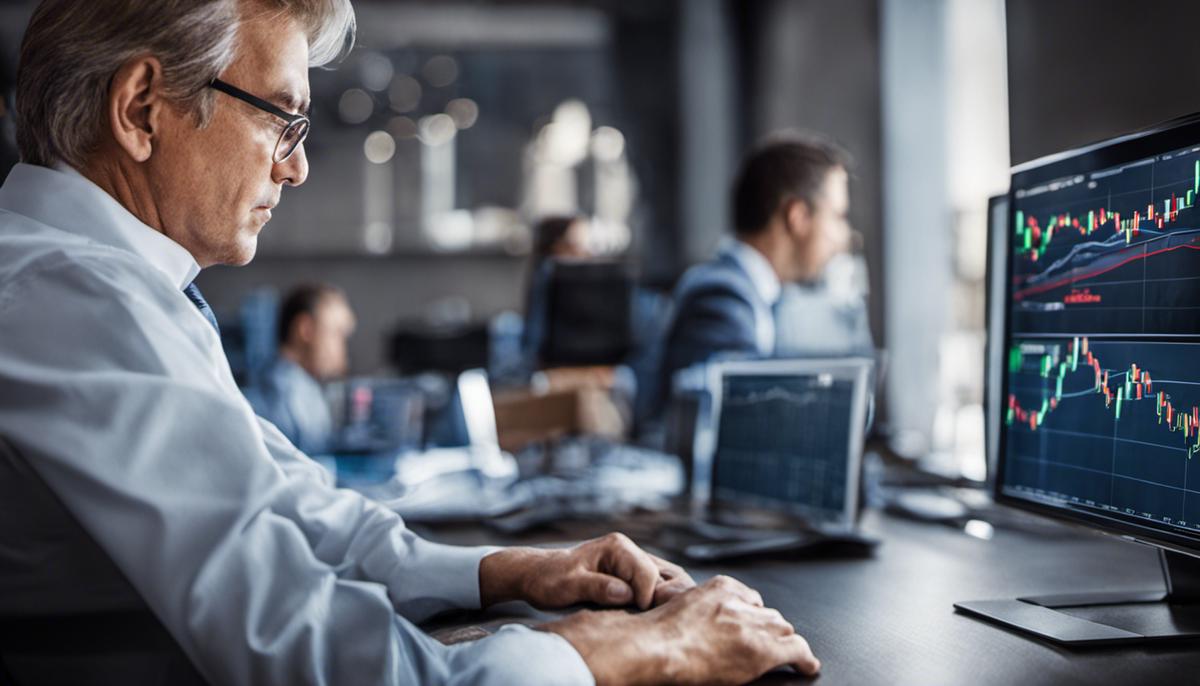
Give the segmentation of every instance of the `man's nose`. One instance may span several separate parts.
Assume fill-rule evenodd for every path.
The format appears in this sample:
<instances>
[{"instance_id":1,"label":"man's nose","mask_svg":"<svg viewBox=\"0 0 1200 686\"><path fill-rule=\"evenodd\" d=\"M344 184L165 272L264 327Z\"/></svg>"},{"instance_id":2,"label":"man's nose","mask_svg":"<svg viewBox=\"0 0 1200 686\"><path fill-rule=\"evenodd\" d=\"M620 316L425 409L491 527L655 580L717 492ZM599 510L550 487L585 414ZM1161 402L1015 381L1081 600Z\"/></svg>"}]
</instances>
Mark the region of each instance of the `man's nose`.
<instances>
[{"instance_id":1,"label":"man's nose","mask_svg":"<svg viewBox=\"0 0 1200 686\"><path fill-rule=\"evenodd\" d=\"M304 183L308 174L308 165L304 146L302 142L293 153L285 160L274 165L272 177L277 184L286 184L292 186L298 186Z\"/></svg>"}]
</instances>

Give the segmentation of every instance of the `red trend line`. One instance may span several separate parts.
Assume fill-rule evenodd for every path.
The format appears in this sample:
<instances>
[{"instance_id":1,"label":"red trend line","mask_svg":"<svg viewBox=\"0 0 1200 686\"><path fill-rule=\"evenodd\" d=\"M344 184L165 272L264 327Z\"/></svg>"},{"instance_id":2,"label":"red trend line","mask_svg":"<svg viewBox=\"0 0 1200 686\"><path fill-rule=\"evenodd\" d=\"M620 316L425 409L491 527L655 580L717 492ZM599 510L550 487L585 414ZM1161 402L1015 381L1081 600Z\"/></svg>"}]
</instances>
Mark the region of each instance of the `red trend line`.
<instances>
[{"instance_id":1,"label":"red trend line","mask_svg":"<svg viewBox=\"0 0 1200 686\"><path fill-rule=\"evenodd\" d=\"M1156 255L1180 249L1200 250L1200 246L1189 244L1184 244L1157 250L1147 253L1130 257L1115 264L1106 266L1080 275L1067 276L1055 281L1015 292L1013 297L1013 301L1019 301L1029 296L1039 294L1065 285L1095 277L1114 270L1134 261L1143 260Z\"/></svg>"}]
</instances>

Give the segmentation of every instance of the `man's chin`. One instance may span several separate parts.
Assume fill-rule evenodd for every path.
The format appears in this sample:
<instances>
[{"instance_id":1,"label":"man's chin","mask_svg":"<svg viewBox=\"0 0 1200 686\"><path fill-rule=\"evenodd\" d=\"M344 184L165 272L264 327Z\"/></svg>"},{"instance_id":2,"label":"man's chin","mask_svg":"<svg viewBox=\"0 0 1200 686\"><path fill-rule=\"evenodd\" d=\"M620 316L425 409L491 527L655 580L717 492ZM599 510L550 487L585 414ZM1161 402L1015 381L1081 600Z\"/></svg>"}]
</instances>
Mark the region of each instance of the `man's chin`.
<instances>
[{"instance_id":1,"label":"man's chin","mask_svg":"<svg viewBox=\"0 0 1200 686\"><path fill-rule=\"evenodd\" d=\"M257 235L252 235L243 238L237 241L225 258L219 263L229 266L244 266L253 260L257 250Z\"/></svg>"},{"instance_id":2,"label":"man's chin","mask_svg":"<svg viewBox=\"0 0 1200 686\"><path fill-rule=\"evenodd\" d=\"M239 253L237 261L232 263L233 266L244 266L252 261L256 254L257 248L257 240L249 242L249 245L243 246Z\"/></svg>"}]
</instances>

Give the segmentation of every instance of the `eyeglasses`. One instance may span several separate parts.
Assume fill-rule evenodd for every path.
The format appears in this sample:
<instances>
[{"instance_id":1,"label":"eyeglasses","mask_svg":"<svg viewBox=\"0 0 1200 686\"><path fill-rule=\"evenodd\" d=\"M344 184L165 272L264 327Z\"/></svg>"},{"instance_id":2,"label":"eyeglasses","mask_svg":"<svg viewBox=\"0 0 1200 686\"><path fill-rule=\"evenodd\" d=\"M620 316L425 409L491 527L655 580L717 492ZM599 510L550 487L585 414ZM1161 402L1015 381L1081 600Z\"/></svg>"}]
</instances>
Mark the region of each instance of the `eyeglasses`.
<instances>
[{"instance_id":1,"label":"eyeglasses","mask_svg":"<svg viewBox=\"0 0 1200 686\"><path fill-rule=\"evenodd\" d=\"M269 102L240 89L219 79L214 79L209 86L230 96L243 101L258 109L268 113L283 120L286 124L278 139L274 150L273 159L276 164L280 163L288 159L306 138L309 132L311 123L308 116L301 114L292 114L281 109Z\"/></svg>"}]
</instances>

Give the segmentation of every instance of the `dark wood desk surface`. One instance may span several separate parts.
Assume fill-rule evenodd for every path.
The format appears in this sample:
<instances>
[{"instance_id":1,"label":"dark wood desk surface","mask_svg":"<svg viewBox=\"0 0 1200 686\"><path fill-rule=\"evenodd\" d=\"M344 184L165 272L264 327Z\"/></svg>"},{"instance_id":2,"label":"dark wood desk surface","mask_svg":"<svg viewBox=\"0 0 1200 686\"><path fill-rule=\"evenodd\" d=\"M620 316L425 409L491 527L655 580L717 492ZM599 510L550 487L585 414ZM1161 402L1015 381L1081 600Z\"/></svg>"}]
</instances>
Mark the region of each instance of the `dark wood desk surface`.
<instances>
[{"instance_id":1,"label":"dark wood desk surface","mask_svg":"<svg viewBox=\"0 0 1200 686\"><path fill-rule=\"evenodd\" d=\"M947 526L917 523L869 511L863 528L884 541L871 559L760 560L711 566L687 565L698 580L720 573L732 575L760 591L766 603L780 610L809 641L824 667L817 684L878 684L1169 684L1200 683L1200 643L1078 650L1066 650L955 612L952 606L955 601L1083 591L1163 588L1157 558L1152 549L1017 513L1000 518L992 540L979 540ZM636 521L621 523L571 525L569 536L547 535L522 539L502 539L479 528L439 528L425 532L432 538L449 542L511 544L581 539L616 528L649 545ZM766 683L804 683L798 676L772 675Z\"/></svg>"}]
</instances>

